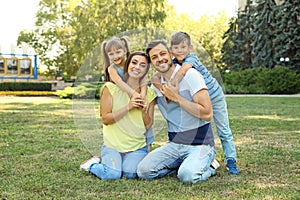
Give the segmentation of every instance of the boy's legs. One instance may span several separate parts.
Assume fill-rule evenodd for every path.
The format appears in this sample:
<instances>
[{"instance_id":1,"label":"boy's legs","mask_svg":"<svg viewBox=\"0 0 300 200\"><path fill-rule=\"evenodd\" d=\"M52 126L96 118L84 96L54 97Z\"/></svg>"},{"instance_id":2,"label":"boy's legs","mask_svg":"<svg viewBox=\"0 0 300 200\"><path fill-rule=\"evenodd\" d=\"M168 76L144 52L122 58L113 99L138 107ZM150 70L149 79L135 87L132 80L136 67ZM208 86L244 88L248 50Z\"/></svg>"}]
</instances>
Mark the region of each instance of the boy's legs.
<instances>
[{"instance_id":1,"label":"boy's legs","mask_svg":"<svg viewBox=\"0 0 300 200\"><path fill-rule=\"evenodd\" d=\"M138 168L137 172L139 177L141 178L150 180L151 179L158 178L174 173L175 171L180 165L182 161L179 156L178 148L178 144L172 143L173 142L168 142L163 146L158 148L151 152L142 160L138 166Z\"/></svg>"},{"instance_id":2,"label":"boy's legs","mask_svg":"<svg viewBox=\"0 0 300 200\"><path fill-rule=\"evenodd\" d=\"M224 94L223 93L213 99L212 98L213 114L214 121L216 126L219 139L220 139L226 162L226 163L230 160L234 162L234 166L237 158L236 153L233 136L231 130L229 126L229 121L228 116L227 105ZM239 174L237 168L234 174Z\"/></svg>"},{"instance_id":3,"label":"boy's legs","mask_svg":"<svg viewBox=\"0 0 300 200\"><path fill-rule=\"evenodd\" d=\"M120 154L117 150L104 146L102 147L101 156L101 163L97 164L99 163L93 164L90 168L90 172L97 176L99 178L103 180L113 180L120 179L122 175L122 158Z\"/></svg>"},{"instance_id":4,"label":"boy's legs","mask_svg":"<svg viewBox=\"0 0 300 200\"><path fill-rule=\"evenodd\" d=\"M185 154L187 154L186 157L183 162L180 166L178 172L178 178L184 183L195 183L197 182L206 180L211 176L215 174L215 169L214 169L210 167L213 160L215 159L216 155L215 147L212 147L208 145L199 145L195 146L187 146Z\"/></svg>"},{"instance_id":5,"label":"boy's legs","mask_svg":"<svg viewBox=\"0 0 300 200\"><path fill-rule=\"evenodd\" d=\"M125 153L123 157L123 162L122 167L123 175L125 178L130 179L137 178L137 167L138 165L141 161L147 155L148 151L148 147L146 145L146 147L139 149L133 152Z\"/></svg>"}]
</instances>

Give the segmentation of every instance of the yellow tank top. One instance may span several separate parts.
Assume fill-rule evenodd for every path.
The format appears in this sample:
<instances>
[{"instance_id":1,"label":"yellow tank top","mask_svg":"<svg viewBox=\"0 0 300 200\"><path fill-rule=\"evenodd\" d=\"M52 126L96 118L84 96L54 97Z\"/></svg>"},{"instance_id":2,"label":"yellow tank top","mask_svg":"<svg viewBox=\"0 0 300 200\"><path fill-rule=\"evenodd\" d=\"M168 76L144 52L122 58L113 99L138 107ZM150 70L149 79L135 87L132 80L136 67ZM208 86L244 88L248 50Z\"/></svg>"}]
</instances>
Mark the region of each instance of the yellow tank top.
<instances>
[{"instance_id":1,"label":"yellow tank top","mask_svg":"<svg viewBox=\"0 0 300 200\"><path fill-rule=\"evenodd\" d=\"M141 110L135 109L130 110L125 116L118 121L112 124L106 125L103 124L103 136L104 144L108 147L113 148L120 152L127 152L134 151L143 147L146 146L145 134L146 130L142 117L142 113ZM122 108L127 105L130 99L127 93L123 91L117 86L111 82L107 82L103 87L107 87L113 99L113 103L112 110L113 112L118 110ZM156 94L152 88L148 87L147 90L146 98L149 103L153 101L156 96Z\"/></svg>"}]
</instances>

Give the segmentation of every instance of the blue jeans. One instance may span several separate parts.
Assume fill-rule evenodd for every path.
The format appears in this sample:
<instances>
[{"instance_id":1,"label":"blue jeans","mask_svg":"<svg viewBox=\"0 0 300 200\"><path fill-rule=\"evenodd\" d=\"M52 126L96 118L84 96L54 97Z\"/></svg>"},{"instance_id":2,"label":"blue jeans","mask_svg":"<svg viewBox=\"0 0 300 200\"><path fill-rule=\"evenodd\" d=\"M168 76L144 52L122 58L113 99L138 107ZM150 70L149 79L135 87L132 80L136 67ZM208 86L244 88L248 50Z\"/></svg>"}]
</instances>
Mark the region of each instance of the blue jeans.
<instances>
[{"instance_id":1,"label":"blue jeans","mask_svg":"<svg viewBox=\"0 0 300 200\"><path fill-rule=\"evenodd\" d=\"M195 183L201 181L207 180L210 176L215 174L215 170L210 167L211 163L215 158L216 154L215 148L208 145L194 145L196 146L189 145L177 144L172 142L168 142L163 146L158 148L151 152L142 160L138 166L137 172L139 177L145 179L150 180L156 178L158 178L174 173L178 170L177 175L180 180L184 183Z\"/></svg>"},{"instance_id":2,"label":"blue jeans","mask_svg":"<svg viewBox=\"0 0 300 200\"><path fill-rule=\"evenodd\" d=\"M224 155L227 162L228 159L232 159L236 160L236 151L234 143L233 137L229 124L228 114L226 101L223 92L211 100L212 102L213 112L213 116L218 136L221 142L223 151L224 151Z\"/></svg>"},{"instance_id":3,"label":"blue jeans","mask_svg":"<svg viewBox=\"0 0 300 200\"><path fill-rule=\"evenodd\" d=\"M137 177L137 167L141 160L147 155L148 151L147 145L146 147L145 147L132 152L122 153L121 153L114 149L107 147L103 145L102 148L101 154L101 158L102 162L100 163L93 164L90 168L90 172L95 175L99 178L103 180L115 180L119 179L123 176L128 179L138 178Z\"/></svg>"}]
</instances>

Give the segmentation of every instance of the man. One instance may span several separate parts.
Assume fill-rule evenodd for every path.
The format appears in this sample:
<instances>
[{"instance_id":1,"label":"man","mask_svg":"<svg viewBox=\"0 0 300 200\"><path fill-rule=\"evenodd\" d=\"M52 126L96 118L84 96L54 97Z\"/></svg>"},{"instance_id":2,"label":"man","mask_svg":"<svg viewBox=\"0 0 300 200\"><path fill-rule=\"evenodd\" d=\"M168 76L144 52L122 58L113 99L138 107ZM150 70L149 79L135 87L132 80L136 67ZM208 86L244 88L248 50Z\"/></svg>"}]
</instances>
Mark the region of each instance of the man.
<instances>
[{"instance_id":1,"label":"man","mask_svg":"<svg viewBox=\"0 0 300 200\"><path fill-rule=\"evenodd\" d=\"M171 55L166 42L161 40L156 40L149 43L147 47L146 52L149 56L152 64L157 71L161 73L160 82L164 85L161 90L153 87L158 96L156 102L162 114L167 121L168 125L168 133L169 141L163 146L156 149L147 155L141 162L138 167L138 176L148 180L161 177L176 172L178 169L177 176L183 183L194 183L206 180L217 172L215 171L219 164L215 159L216 154L213 134L210 122L212 118L212 107L209 95L203 77L193 68L189 69L184 77L178 84L174 86L169 83L172 79L180 67L179 65L175 66L172 61ZM165 101L165 97L171 101Z\"/></svg>"}]
</instances>

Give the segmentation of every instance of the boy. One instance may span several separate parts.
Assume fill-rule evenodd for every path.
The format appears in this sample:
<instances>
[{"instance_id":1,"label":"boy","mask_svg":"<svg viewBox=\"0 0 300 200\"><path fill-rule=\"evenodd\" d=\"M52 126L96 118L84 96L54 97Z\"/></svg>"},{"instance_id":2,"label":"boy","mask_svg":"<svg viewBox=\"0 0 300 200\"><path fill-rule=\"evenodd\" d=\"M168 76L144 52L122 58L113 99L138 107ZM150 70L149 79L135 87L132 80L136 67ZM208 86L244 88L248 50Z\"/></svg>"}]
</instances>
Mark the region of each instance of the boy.
<instances>
[{"instance_id":1,"label":"boy","mask_svg":"<svg viewBox=\"0 0 300 200\"><path fill-rule=\"evenodd\" d=\"M194 53L191 53L192 49L193 49L190 36L184 32L177 32L172 35L171 40L171 46L170 48L174 57L172 63L181 65L181 67L171 81L172 84L174 85L178 84L185 75L189 68L195 68L199 72L200 72L204 79L208 89L213 108L213 116L214 120L217 130L218 136L221 142L224 153L227 171L231 174L240 174L236 164L236 150L234 145L233 136L229 126L229 121L228 117L227 106L225 98L223 91L221 87L217 81L208 71L202 64ZM163 88L160 83L160 74L156 73L152 78L153 85L159 89Z\"/></svg>"}]
</instances>

